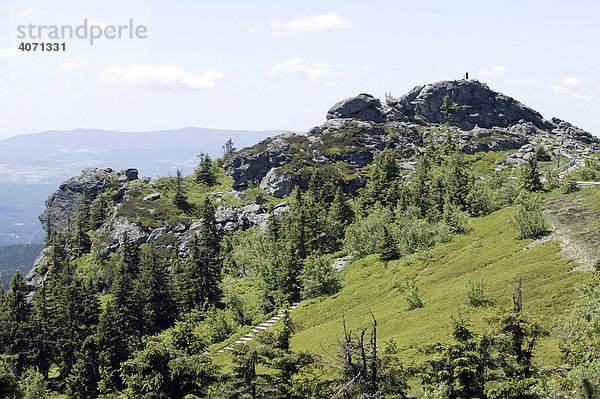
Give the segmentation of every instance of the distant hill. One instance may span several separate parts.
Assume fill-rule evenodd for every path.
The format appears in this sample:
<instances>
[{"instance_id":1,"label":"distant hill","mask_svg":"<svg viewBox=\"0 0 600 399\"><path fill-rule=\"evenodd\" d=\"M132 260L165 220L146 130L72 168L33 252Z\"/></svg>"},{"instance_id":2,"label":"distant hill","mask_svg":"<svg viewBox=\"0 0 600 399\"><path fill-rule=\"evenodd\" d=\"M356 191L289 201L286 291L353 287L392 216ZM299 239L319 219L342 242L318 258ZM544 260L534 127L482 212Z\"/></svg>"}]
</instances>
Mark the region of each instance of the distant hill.
<instances>
[{"instance_id":1,"label":"distant hill","mask_svg":"<svg viewBox=\"0 0 600 399\"><path fill-rule=\"evenodd\" d=\"M282 130L260 131L226 130L188 127L183 129L143 132L123 132L94 129L79 129L67 131L49 131L15 136L0 141L0 245L39 242L43 240L44 234L37 218L44 210L44 202L48 195L55 190L57 185L71 176L79 173L83 168L93 166L117 169L137 168L141 176L166 175L180 169L186 174L191 173L197 163L197 155L202 152L207 153L213 158L221 155L223 145L230 137L237 148L249 146L267 137L280 134Z\"/></svg>"}]
</instances>

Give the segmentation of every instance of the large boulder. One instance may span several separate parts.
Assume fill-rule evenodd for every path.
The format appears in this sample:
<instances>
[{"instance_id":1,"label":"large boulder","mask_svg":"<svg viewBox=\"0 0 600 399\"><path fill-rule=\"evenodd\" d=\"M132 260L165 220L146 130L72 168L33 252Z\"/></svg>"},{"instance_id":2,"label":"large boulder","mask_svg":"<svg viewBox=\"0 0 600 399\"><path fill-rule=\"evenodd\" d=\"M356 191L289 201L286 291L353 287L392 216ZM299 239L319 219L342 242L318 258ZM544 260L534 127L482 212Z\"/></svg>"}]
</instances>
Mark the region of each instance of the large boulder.
<instances>
[{"instance_id":1,"label":"large boulder","mask_svg":"<svg viewBox=\"0 0 600 399\"><path fill-rule=\"evenodd\" d=\"M371 95L363 93L353 97L345 99L337 103L330 109L326 115L327 119L352 118L379 123L385 122L386 118L382 111L380 101Z\"/></svg>"}]
</instances>

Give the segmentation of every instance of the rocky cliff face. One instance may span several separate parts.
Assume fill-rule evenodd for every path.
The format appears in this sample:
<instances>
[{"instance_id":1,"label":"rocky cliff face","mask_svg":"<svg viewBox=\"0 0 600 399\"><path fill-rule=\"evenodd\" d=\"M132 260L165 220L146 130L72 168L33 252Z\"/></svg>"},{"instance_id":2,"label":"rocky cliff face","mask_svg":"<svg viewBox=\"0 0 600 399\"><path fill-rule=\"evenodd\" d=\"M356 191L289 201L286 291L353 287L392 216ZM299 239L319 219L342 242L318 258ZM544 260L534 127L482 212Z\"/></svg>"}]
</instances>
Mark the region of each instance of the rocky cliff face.
<instances>
[{"instance_id":1,"label":"rocky cliff face","mask_svg":"<svg viewBox=\"0 0 600 399\"><path fill-rule=\"evenodd\" d=\"M325 124L310 129L304 136L289 133L271 138L237 153L224 164L227 173L234 179L234 187L240 191L255 183L272 195L279 197L287 195L299 181L299 171L307 167L344 163L345 174L351 174L346 190L353 191L362 185L361 169L369 163L376 152L390 147L406 158L421 154L425 141L442 142L448 135L465 153L517 150L531 143L584 154L597 146L599 139L587 132L559 119L546 120L538 112L507 96L492 90L485 84L477 81L456 80L438 82L416 87L405 95L398 98L387 97L384 104L370 94L361 94L338 102L327 112ZM512 162L508 166L520 166L523 160Z\"/></svg>"},{"instance_id":2,"label":"rocky cliff face","mask_svg":"<svg viewBox=\"0 0 600 399\"><path fill-rule=\"evenodd\" d=\"M85 168L80 174L69 179L60 185L59 189L46 200L46 208L43 214L39 218L42 226L47 232L53 230L60 231L65 230L68 226L69 219L74 217L75 211L85 192L90 200L94 200L97 196L105 191L111 184L118 185L124 188L125 183L138 179L138 169L127 169L116 172L111 169Z\"/></svg>"}]
</instances>

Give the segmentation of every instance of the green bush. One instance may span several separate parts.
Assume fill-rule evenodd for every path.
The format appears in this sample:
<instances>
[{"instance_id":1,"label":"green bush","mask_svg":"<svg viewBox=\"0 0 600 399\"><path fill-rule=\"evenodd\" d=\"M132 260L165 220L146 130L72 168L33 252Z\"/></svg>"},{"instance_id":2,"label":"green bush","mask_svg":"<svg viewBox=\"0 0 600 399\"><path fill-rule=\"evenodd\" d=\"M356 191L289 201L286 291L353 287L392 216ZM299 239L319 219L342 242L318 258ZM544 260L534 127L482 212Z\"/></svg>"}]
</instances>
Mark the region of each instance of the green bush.
<instances>
[{"instance_id":1,"label":"green bush","mask_svg":"<svg viewBox=\"0 0 600 399\"><path fill-rule=\"evenodd\" d=\"M358 218L351 224L347 227L344 239L344 249L349 253L355 253L362 257L376 252L378 244L383 234L383 230L384 226L390 226L394 220L394 216L392 212L389 208L385 208L378 204L376 204L368 215Z\"/></svg>"},{"instance_id":2,"label":"green bush","mask_svg":"<svg viewBox=\"0 0 600 399\"><path fill-rule=\"evenodd\" d=\"M560 189L563 194L569 194L575 192L579 190L579 188L574 180L570 179L563 179L563 180L560 185Z\"/></svg>"},{"instance_id":3,"label":"green bush","mask_svg":"<svg viewBox=\"0 0 600 399\"><path fill-rule=\"evenodd\" d=\"M340 279L328 258L324 256L314 255L310 255L304 262L304 266L300 277L302 285L302 295L307 298L312 298L324 295L330 295L336 293L341 287Z\"/></svg>"},{"instance_id":4,"label":"green bush","mask_svg":"<svg viewBox=\"0 0 600 399\"><path fill-rule=\"evenodd\" d=\"M519 199L517 206L510 217L511 224L520 231L519 239L538 238L546 235L549 231L545 216L542 213L540 208L539 201L536 200L527 196L524 196Z\"/></svg>"},{"instance_id":5,"label":"green bush","mask_svg":"<svg viewBox=\"0 0 600 399\"><path fill-rule=\"evenodd\" d=\"M227 309L226 310L213 308L208 313L204 322L205 330L209 340L212 343L221 342L227 338L239 328L239 324L235 321L234 316L231 310Z\"/></svg>"},{"instance_id":6,"label":"green bush","mask_svg":"<svg viewBox=\"0 0 600 399\"><path fill-rule=\"evenodd\" d=\"M483 280L477 281L468 281L465 292L467 305L474 307L486 306L492 303L485 293Z\"/></svg>"},{"instance_id":7,"label":"green bush","mask_svg":"<svg viewBox=\"0 0 600 399\"><path fill-rule=\"evenodd\" d=\"M424 307L424 305L418 294L418 288L416 285L414 277L408 277L401 281L396 281L394 288L398 289L400 293L404 294L404 298L408 305L410 310Z\"/></svg>"}]
</instances>

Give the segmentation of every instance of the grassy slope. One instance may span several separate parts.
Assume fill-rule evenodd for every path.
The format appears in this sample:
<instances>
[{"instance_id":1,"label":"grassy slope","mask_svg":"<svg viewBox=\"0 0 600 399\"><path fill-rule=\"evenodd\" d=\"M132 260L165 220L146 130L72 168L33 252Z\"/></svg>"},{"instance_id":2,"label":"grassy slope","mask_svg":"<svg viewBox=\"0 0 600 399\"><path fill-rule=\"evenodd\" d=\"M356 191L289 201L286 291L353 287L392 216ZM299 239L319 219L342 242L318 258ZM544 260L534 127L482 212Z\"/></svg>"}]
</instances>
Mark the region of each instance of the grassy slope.
<instances>
[{"instance_id":1,"label":"grassy slope","mask_svg":"<svg viewBox=\"0 0 600 399\"><path fill-rule=\"evenodd\" d=\"M517 232L509 223L510 209L505 209L484 217L472 219L473 232L455 238L452 242L435 247L427 256L414 256L410 259L391 262L386 266L372 256L354 262L343 274L344 287L336 296L305 301L292 314L298 329L292 341L293 349L322 353L321 345L326 348L340 336L342 313L350 329L365 326L371 321L369 311L373 312L378 322L378 338L382 341L394 338L406 360L423 358L418 348L423 345L448 340L451 327L451 317L460 311L467 316L478 331L487 326L485 319L493 314L496 309L509 306L520 273L523 279L524 308L529 314L538 315L547 327L551 328L557 317L572 303L574 296L573 287L584 280L585 273L571 271L575 265L557 255L560 247L556 241L549 241L523 251L532 240L516 241ZM425 308L408 311L402 295L394 287L394 282L409 275L418 275L416 280ZM465 306L465 288L469 280L483 279L488 296L494 301L494 307L474 309ZM552 335L543 341L537 355L545 364L559 361L559 352L556 339Z\"/></svg>"}]
</instances>

